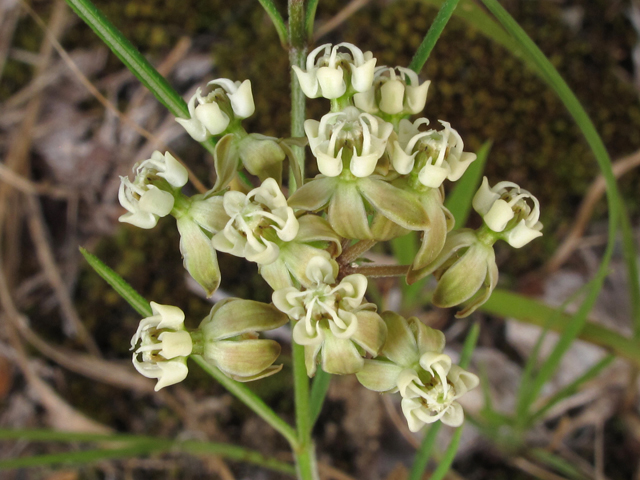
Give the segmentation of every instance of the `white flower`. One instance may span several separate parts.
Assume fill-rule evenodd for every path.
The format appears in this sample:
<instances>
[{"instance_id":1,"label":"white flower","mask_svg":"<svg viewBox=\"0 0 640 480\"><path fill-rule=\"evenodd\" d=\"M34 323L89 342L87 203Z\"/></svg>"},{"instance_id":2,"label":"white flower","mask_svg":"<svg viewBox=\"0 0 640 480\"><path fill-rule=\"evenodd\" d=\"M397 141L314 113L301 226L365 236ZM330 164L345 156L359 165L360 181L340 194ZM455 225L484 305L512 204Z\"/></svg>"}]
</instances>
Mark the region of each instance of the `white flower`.
<instances>
[{"instance_id":1,"label":"white flower","mask_svg":"<svg viewBox=\"0 0 640 480\"><path fill-rule=\"evenodd\" d=\"M421 118L412 123L404 119L400 121L398 137L388 145L392 164L397 173L408 174L415 168L419 168L418 179L424 185L431 188L439 188L445 179L456 181L463 175L470 163L476 159L476 154L463 151L464 145L462 139L456 130L452 129L448 122L440 121L445 129L438 131L434 130L420 131L419 126L430 124L426 118Z\"/></svg>"},{"instance_id":2,"label":"white flower","mask_svg":"<svg viewBox=\"0 0 640 480\"><path fill-rule=\"evenodd\" d=\"M376 60L370 51L363 53L360 49L349 43L341 43L332 47L329 43L316 48L308 55L306 63L306 72L296 66L293 66L303 92L310 98L323 97L329 99L336 99L350 92L363 92L370 89L373 81ZM350 53L338 51L342 47L347 49Z\"/></svg>"},{"instance_id":3,"label":"white flower","mask_svg":"<svg viewBox=\"0 0 640 480\"><path fill-rule=\"evenodd\" d=\"M375 114L380 110L388 115L405 114L418 114L423 110L426 103L430 80L420 84L418 76L415 72L407 68L399 67L393 68L382 66L376 68L372 88L367 91L354 95L355 106L367 112Z\"/></svg>"},{"instance_id":4,"label":"white flower","mask_svg":"<svg viewBox=\"0 0 640 480\"><path fill-rule=\"evenodd\" d=\"M279 248L276 242L277 238L285 243L291 241L297 236L299 225L292 208L288 207L287 202L276 181L268 177L261 186L252 190L246 195L237 191L228 191L223 198L223 205L226 213L230 218L225 227L213 236L212 241L216 250L232 254L260 264L270 264L278 258ZM271 240L267 238L271 231L276 235Z\"/></svg>"},{"instance_id":5,"label":"white flower","mask_svg":"<svg viewBox=\"0 0 640 480\"><path fill-rule=\"evenodd\" d=\"M328 327L333 335L338 338L347 339L352 337L358 327L358 319L354 312L361 305L367 286L367 280L363 275L357 274L346 276L337 286L331 286L335 281L335 271L332 263L324 257L318 256L311 259L307 265L307 277L315 281L315 285L310 288L301 291L293 287L289 287L275 291L273 295L273 302L276 307L297 322L293 330L293 340L302 345L314 345L322 343L324 339L321 320L326 320Z\"/></svg>"},{"instance_id":6,"label":"white flower","mask_svg":"<svg viewBox=\"0 0 640 480\"><path fill-rule=\"evenodd\" d=\"M243 119L252 115L255 109L250 80L234 82L224 78L211 81L207 84L208 92L205 96L200 87L188 102L190 119L175 118L196 141L203 142L212 136L222 134L234 118Z\"/></svg>"},{"instance_id":7,"label":"white flower","mask_svg":"<svg viewBox=\"0 0 640 480\"><path fill-rule=\"evenodd\" d=\"M155 151L150 159L134 166L135 178L132 183L127 177L121 177L121 184L119 190L118 197L121 204L128 212L119 217L119 221L129 223L144 229L154 228L159 218L167 215L172 211L174 204L174 196L169 192L150 183L158 178L163 178L172 188L180 188L186 184L188 177L187 170L168 152L163 155L159 151Z\"/></svg>"},{"instance_id":8,"label":"white flower","mask_svg":"<svg viewBox=\"0 0 640 480\"><path fill-rule=\"evenodd\" d=\"M370 114L360 112L356 107L347 107L342 112L330 113L322 117L320 122L310 119L305 121L304 126L313 155L317 158L318 168L323 175L330 177L338 176L342 172L343 166L343 158L350 157L350 170L356 177L367 177L373 173L380 157L384 154L388 139L393 129L392 124Z\"/></svg>"},{"instance_id":9,"label":"white flower","mask_svg":"<svg viewBox=\"0 0 640 480\"><path fill-rule=\"evenodd\" d=\"M131 350L135 349L133 356L133 364L137 371L145 377L158 379L155 389L157 391L164 387L180 382L186 378L188 370L186 364L186 359L192 352L193 344L190 334L184 329L184 312L177 307L150 302L153 316L143 319L131 341Z\"/></svg>"},{"instance_id":10,"label":"white flower","mask_svg":"<svg viewBox=\"0 0 640 480\"><path fill-rule=\"evenodd\" d=\"M503 237L513 248L519 248L525 245L535 238L542 236L542 224L539 220L540 209L538 200L528 191L520 188L516 183L506 181L497 183L492 189L489 185L488 180L485 176L483 182L473 200L473 207L483 218L487 226L494 232L504 232Z\"/></svg>"}]
</instances>

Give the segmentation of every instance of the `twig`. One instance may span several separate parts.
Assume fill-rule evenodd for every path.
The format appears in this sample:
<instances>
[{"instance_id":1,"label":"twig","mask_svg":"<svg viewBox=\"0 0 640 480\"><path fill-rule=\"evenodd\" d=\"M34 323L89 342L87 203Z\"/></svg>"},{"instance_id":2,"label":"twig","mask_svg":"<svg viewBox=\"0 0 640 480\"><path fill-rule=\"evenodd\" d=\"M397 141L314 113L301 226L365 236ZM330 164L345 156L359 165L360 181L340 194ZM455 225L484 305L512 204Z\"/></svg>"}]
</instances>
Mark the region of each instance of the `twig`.
<instances>
[{"instance_id":1,"label":"twig","mask_svg":"<svg viewBox=\"0 0 640 480\"><path fill-rule=\"evenodd\" d=\"M82 341L90 352L97 356L101 356L98 348L95 342L89 334L76 311L69 293L56 264L54 256L47 238L48 234L39 203L35 197L27 195L25 201L29 215L28 218L28 226L35 246L38 259L58 299L62 313L67 322L67 326L71 327L80 340Z\"/></svg>"},{"instance_id":2,"label":"twig","mask_svg":"<svg viewBox=\"0 0 640 480\"><path fill-rule=\"evenodd\" d=\"M580 206L575 220L569 233L551 258L544 267L545 271L550 272L556 271L568 259L578 246L581 238L584 233L593 213L595 207L606 191L606 186L604 178L601 173L591 185L584 197ZM619 178L633 169L640 166L640 151L637 152L618 160L613 163L612 168L615 177Z\"/></svg>"},{"instance_id":3,"label":"twig","mask_svg":"<svg viewBox=\"0 0 640 480\"><path fill-rule=\"evenodd\" d=\"M44 22L30 6L23 0L21 0L23 6L29 14L44 31L55 49L69 68L88 91L107 109L115 114L121 122L131 127L139 134L160 148L168 148L151 133L144 128L133 121L125 114L119 111L91 82L82 72L57 40L51 34L48 27ZM208 189L200 181L185 163L176 155L172 151L172 155L187 169L189 175L189 179L197 190L201 193L205 193Z\"/></svg>"},{"instance_id":4,"label":"twig","mask_svg":"<svg viewBox=\"0 0 640 480\"><path fill-rule=\"evenodd\" d=\"M373 265L351 266L346 265L340 272L346 275L358 273L371 278L394 277L399 277L406 276L409 266L407 265Z\"/></svg>"},{"instance_id":5,"label":"twig","mask_svg":"<svg viewBox=\"0 0 640 480\"><path fill-rule=\"evenodd\" d=\"M65 188L33 182L18 174L1 163L0 164L0 180L10 185L15 189L29 195L45 195L57 199L67 199L73 194Z\"/></svg>"},{"instance_id":6,"label":"twig","mask_svg":"<svg viewBox=\"0 0 640 480\"><path fill-rule=\"evenodd\" d=\"M510 461L510 463L521 470L539 479L544 480L567 480L566 478L555 474L537 465L522 457L518 457Z\"/></svg>"},{"instance_id":7,"label":"twig","mask_svg":"<svg viewBox=\"0 0 640 480\"><path fill-rule=\"evenodd\" d=\"M354 244L344 249L341 255L337 258L337 262L341 265L348 265L356 260L366 252L372 248L377 242L373 240L361 240Z\"/></svg>"},{"instance_id":8,"label":"twig","mask_svg":"<svg viewBox=\"0 0 640 480\"><path fill-rule=\"evenodd\" d=\"M322 37L338 27L359 10L368 4L371 0L353 0L333 17L319 27L314 34L313 41L315 42Z\"/></svg>"}]
</instances>

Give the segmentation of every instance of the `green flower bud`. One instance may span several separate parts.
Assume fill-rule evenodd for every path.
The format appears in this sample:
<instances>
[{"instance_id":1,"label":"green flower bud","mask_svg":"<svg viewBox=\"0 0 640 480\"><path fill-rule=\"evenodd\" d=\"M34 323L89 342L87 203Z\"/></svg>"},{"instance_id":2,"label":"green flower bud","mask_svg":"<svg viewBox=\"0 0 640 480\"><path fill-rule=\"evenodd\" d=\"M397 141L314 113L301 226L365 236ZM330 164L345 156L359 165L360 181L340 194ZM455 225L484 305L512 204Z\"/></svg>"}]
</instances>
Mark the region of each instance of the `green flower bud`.
<instances>
[{"instance_id":1,"label":"green flower bud","mask_svg":"<svg viewBox=\"0 0 640 480\"><path fill-rule=\"evenodd\" d=\"M280 353L281 347L276 341L258 338L257 332L278 328L288 322L288 317L271 305L254 301L231 298L217 303L198 328L202 339L194 348L194 353L200 353L210 363L218 368L226 375L238 381L245 382L259 379L277 373L283 365L273 366Z\"/></svg>"}]
</instances>

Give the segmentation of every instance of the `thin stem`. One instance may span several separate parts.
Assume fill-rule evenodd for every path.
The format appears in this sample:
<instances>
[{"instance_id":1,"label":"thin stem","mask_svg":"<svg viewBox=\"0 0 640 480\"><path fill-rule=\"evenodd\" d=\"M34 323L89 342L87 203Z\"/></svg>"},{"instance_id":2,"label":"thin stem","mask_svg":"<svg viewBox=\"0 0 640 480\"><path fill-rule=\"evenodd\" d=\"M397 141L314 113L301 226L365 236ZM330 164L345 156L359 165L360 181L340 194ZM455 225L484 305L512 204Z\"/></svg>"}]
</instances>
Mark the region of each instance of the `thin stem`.
<instances>
[{"instance_id":1,"label":"thin stem","mask_svg":"<svg viewBox=\"0 0 640 480\"><path fill-rule=\"evenodd\" d=\"M291 66L295 65L303 69L307 50L306 39L304 29L304 8L302 0L289 0L289 57ZM291 68L291 137L305 137L304 126L304 122L306 118L306 98L300 86L296 75ZM295 146L291 146L300 167L301 176L304 180L305 170L305 161L304 148ZM291 194L301 185L296 185L295 179L292 171L290 171L289 180L289 190Z\"/></svg>"},{"instance_id":2,"label":"thin stem","mask_svg":"<svg viewBox=\"0 0 640 480\"><path fill-rule=\"evenodd\" d=\"M356 243L350 246L344 250L337 260L339 264L344 265L348 265L359 258L363 254L372 248L377 242L374 240L361 240Z\"/></svg>"},{"instance_id":3,"label":"thin stem","mask_svg":"<svg viewBox=\"0 0 640 480\"><path fill-rule=\"evenodd\" d=\"M363 265L365 266L350 267L348 266L344 267L342 273L347 274L353 274L358 273L371 278L392 277L399 277L406 276L410 266L406 265Z\"/></svg>"},{"instance_id":4,"label":"thin stem","mask_svg":"<svg viewBox=\"0 0 640 480\"><path fill-rule=\"evenodd\" d=\"M281 16L272 0L258 0L270 18L275 28L280 39L280 41L283 47L287 47L287 28L284 21L283 17Z\"/></svg>"},{"instance_id":5,"label":"thin stem","mask_svg":"<svg viewBox=\"0 0 640 480\"><path fill-rule=\"evenodd\" d=\"M312 429L320 413L330 385L332 375L319 368L318 368L311 387L310 409L311 417L311 427Z\"/></svg>"},{"instance_id":6,"label":"thin stem","mask_svg":"<svg viewBox=\"0 0 640 480\"><path fill-rule=\"evenodd\" d=\"M445 0L434 20L425 37L415 54L408 68L414 70L417 74L421 71L437 41L453 13L457 5L459 0Z\"/></svg>"},{"instance_id":7,"label":"thin stem","mask_svg":"<svg viewBox=\"0 0 640 480\"><path fill-rule=\"evenodd\" d=\"M232 394L240 400L270 425L287 439L293 449L299 449L297 435L293 428L282 419L253 392L244 385L231 379L226 376L218 369L209 364L201 356L195 355L190 356L199 366L215 379Z\"/></svg>"}]
</instances>

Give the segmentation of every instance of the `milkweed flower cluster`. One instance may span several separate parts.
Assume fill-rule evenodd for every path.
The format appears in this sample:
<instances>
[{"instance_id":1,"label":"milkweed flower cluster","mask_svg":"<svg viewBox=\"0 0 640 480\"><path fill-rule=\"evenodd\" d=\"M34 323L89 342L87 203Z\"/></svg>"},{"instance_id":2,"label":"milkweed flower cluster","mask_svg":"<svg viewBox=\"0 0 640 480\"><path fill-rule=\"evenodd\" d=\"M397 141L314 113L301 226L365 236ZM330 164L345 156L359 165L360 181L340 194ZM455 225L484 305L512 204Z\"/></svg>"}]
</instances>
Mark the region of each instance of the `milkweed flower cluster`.
<instances>
[{"instance_id":1,"label":"milkweed flower cluster","mask_svg":"<svg viewBox=\"0 0 640 480\"><path fill-rule=\"evenodd\" d=\"M305 120L305 138L276 138L246 131L241 122L255 113L250 81L214 80L198 90L188 103L189 117L176 119L197 142L214 141L215 186L205 193L190 196L182 192L188 180L187 170L169 153L154 152L151 158L134 167L135 179L123 177L118 198L127 212L119 220L149 230L162 218L170 215L176 219L185 269L212 296L221 282L218 254L231 254L256 264L259 273L273 290L271 304L235 298L219 301L195 329L185 328L185 314L177 307L152 303L152 315L142 321L132 340L134 366L141 374L158 380L156 390L183 380L187 375L186 358L195 354L237 381L252 381L278 372L282 366L275 364L282 348L275 340L260 337L261 333L291 323L291 341L304 347L307 374L314 377L319 366L328 374L355 374L363 386L378 392L400 394L402 410L412 431L439 420L454 427L462 423L464 415L458 399L478 384L478 377L456 365L444 351L444 335L413 317L406 319L392 311L379 312L366 298L370 272L382 267L360 265L360 258L373 244L413 233L421 240L410 265L406 266L406 281L411 284L431 274L438 280L431 301L440 308L458 307L457 317L466 317L488 300L499 279L493 244L500 239L518 249L542 234L538 199L512 182L500 182L491 187L486 177L473 200L473 208L484 220L480 229L454 229L454 218L444 205L446 184L460 179L477 155L465 150L463 139L448 121L421 118L430 84L408 68L379 66L371 52L363 52L353 44L323 45L310 52L305 67L292 67L300 85L307 97L330 99L331 109L319 119ZM319 175L304 179L292 148L308 145ZM283 186L283 169L286 158L298 189L294 191Z\"/></svg>"}]
</instances>

